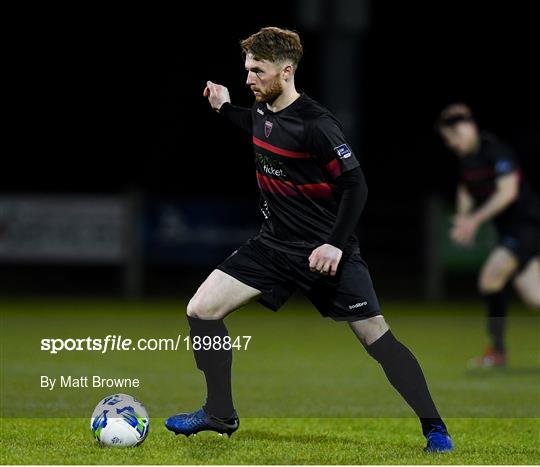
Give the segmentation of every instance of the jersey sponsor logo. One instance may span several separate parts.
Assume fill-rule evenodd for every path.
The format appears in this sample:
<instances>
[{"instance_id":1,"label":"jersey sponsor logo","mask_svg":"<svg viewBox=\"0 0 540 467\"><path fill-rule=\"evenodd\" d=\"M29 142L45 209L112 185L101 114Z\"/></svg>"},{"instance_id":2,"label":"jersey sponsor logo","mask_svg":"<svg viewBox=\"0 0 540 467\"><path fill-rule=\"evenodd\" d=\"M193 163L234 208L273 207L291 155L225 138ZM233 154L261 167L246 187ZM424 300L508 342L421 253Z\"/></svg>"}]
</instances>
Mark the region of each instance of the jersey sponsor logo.
<instances>
[{"instance_id":1,"label":"jersey sponsor logo","mask_svg":"<svg viewBox=\"0 0 540 467\"><path fill-rule=\"evenodd\" d=\"M266 120L265 122L264 129L266 138L268 138L270 135L273 127L273 123L270 121Z\"/></svg>"},{"instance_id":2,"label":"jersey sponsor logo","mask_svg":"<svg viewBox=\"0 0 540 467\"><path fill-rule=\"evenodd\" d=\"M351 156L352 155L352 151L350 149L346 144L342 144L342 145L335 147L334 149L337 154L339 159L345 159Z\"/></svg>"},{"instance_id":3,"label":"jersey sponsor logo","mask_svg":"<svg viewBox=\"0 0 540 467\"><path fill-rule=\"evenodd\" d=\"M283 163L268 156L263 155L259 153L256 153L256 158L260 163L264 172L267 174L272 175L278 177L285 177L285 172L283 169Z\"/></svg>"},{"instance_id":4,"label":"jersey sponsor logo","mask_svg":"<svg viewBox=\"0 0 540 467\"><path fill-rule=\"evenodd\" d=\"M349 308L350 310L362 307L367 305L367 301L363 301L352 305L349 305Z\"/></svg>"},{"instance_id":5,"label":"jersey sponsor logo","mask_svg":"<svg viewBox=\"0 0 540 467\"><path fill-rule=\"evenodd\" d=\"M264 116L265 115L263 111L259 108L257 108L257 113L259 113L259 114Z\"/></svg>"},{"instance_id":6,"label":"jersey sponsor logo","mask_svg":"<svg viewBox=\"0 0 540 467\"><path fill-rule=\"evenodd\" d=\"M284 173L282 169L276 169L272 167L267 165L263 165L263 169L265 173L279 177L283 177L284 175Z\"/></svg>"}]
</instances>

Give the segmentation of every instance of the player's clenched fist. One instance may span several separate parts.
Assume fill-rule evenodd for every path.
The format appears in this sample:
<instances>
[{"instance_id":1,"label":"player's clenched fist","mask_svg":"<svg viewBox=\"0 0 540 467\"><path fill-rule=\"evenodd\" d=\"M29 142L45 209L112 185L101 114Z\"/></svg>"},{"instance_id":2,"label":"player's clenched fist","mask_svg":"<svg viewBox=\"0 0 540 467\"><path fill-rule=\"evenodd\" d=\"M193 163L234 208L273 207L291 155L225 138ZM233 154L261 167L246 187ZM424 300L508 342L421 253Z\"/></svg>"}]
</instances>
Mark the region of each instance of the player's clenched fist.
<instances>
[{"instance_id":1,"label":"player's clenched fist","mask_svg":"<svg viewBox=\"0 0 540 467\"><path fill-rule=\"evenodd\" d=\"M203 92L203 96L208 98L210 104L213 110L218 111L224 103L229 102L230 104L230 97L228 89L222 85L216 84L208 80L206 86Z\"/></svg>"},{"instance_id":2,"label":"player's clenched fist","mask_svg":"<svg viewBox=\"0 0 540 467\"><path fill-rule=\"evenodd\" d=\"M318 272L325 275L335 276L339 262L342 256L342 250L329 244L324 244L313 250L309 258L309 264L311 272Z\"/></svg>"}]
</instances>

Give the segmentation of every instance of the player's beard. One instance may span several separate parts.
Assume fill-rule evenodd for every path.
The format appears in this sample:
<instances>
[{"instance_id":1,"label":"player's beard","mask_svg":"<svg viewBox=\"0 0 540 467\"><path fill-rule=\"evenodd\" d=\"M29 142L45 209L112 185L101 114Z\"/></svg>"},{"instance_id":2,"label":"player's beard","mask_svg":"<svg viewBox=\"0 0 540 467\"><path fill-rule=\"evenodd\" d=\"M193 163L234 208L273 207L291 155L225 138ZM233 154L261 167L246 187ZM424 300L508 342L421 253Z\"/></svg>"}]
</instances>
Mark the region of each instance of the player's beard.
<instances>
[{"instance_id":1,"label":"player's beard","mask_svg":"<svg viewBox=\"0 0 540 467\"><path fill-rule=\"evenodd\" d=\"M268 103L272 104L283 92L283 87L279 79L280 78L275 78L273 82L270 85L267 90L263 91L259 89L253 89L260 93L255 95L256 102L261 103Z\"/></svg>"}]
</instances>

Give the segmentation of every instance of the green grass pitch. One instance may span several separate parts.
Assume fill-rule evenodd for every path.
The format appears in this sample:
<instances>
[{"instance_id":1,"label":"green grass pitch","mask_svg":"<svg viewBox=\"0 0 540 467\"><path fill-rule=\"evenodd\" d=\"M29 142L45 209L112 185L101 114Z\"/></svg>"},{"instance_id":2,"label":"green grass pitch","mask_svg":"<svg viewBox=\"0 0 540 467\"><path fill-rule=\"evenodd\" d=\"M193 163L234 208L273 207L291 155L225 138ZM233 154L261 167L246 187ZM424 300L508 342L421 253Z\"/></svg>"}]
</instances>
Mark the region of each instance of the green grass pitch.
<instances>
[{"instance_id":1,"label":"green grass pitch","mask_svg":"<svg viewBox=\"0 0 540 467\"><path fill-rule=\"evenodd\" d=\"M230 439L208 432L188 439L172 435L163 426L163 418L176 412L199 408L205 394L202 374L195 369L192 354L184 349L174 351L61 352L55 355L39 350L42 337L105 337L108 333L133 338L186 336L187 327L182 315L186 302L162 301L129 302L97 300L0 300L1 374L0 464L540 464L540 314L512 305L509 326L510 367L503 371L469 371L465 362L485 345L482 303L383 303L383 311L397 337L408 345L421 362L433 395L450 428L457 449L449 455L429 455L422 452L425 441L409 409L389 385L380 367L370 359L345 324L320 318L307 302L300 300L289 303L276 315L254 303L226 319L231 336L252 335L249 349L234 352L233 389L242 427ZM140 447L125 449L100 448L91 437L88 420L95 404L105 395L123 391L139 398L150 412L151 426L148 438ZM40 389L40 376L58 377L62 375L140 378L141 386L135 389L77 388Z\"/></svg>"},{"instance_id":2,"label":"green grass pitch","mask_svg":"<svg viewBox=\"0 0 540 467\"><path fill-rule=\"evenodd\" d=\"M196 437L172 436L162 425L163 419L154 420L148 439L140 447L121 449L101 448L91 439L86 419L16 419L4 420L5 432L2 437L2 463L19 464L37 463L52 464L304 464L538 464L540 460L538 445L539 421L529 419L451 419L457 449L452 454L432 455L421 452L422 441L418 433L416 420L408 419L242 419L242 428L229 439L212 433L200 434Z\"/></svg>"}]
</instances>

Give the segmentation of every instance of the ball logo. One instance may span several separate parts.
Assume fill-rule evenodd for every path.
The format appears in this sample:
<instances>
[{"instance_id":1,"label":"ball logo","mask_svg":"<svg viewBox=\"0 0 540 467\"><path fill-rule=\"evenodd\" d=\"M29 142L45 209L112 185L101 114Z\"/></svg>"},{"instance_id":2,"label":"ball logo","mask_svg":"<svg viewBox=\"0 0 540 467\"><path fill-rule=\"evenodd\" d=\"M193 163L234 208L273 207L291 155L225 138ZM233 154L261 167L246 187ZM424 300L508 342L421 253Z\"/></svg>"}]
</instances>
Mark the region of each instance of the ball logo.
<instances>
[{"instance_id":1,"label":"ball logo","mask_svg":"<svg viewBox=\"0 0 540 467\"><path fill-rule=\"evenodd\" d=\"M148 434L150 422L147 412L143 404L133 397L126 394L113 394L101 400L96 407L92 415L90 422L90 427L93 435L99 445L104 446L128 447L139 445L145 440Z\"/></svg>"}]
</instances>

